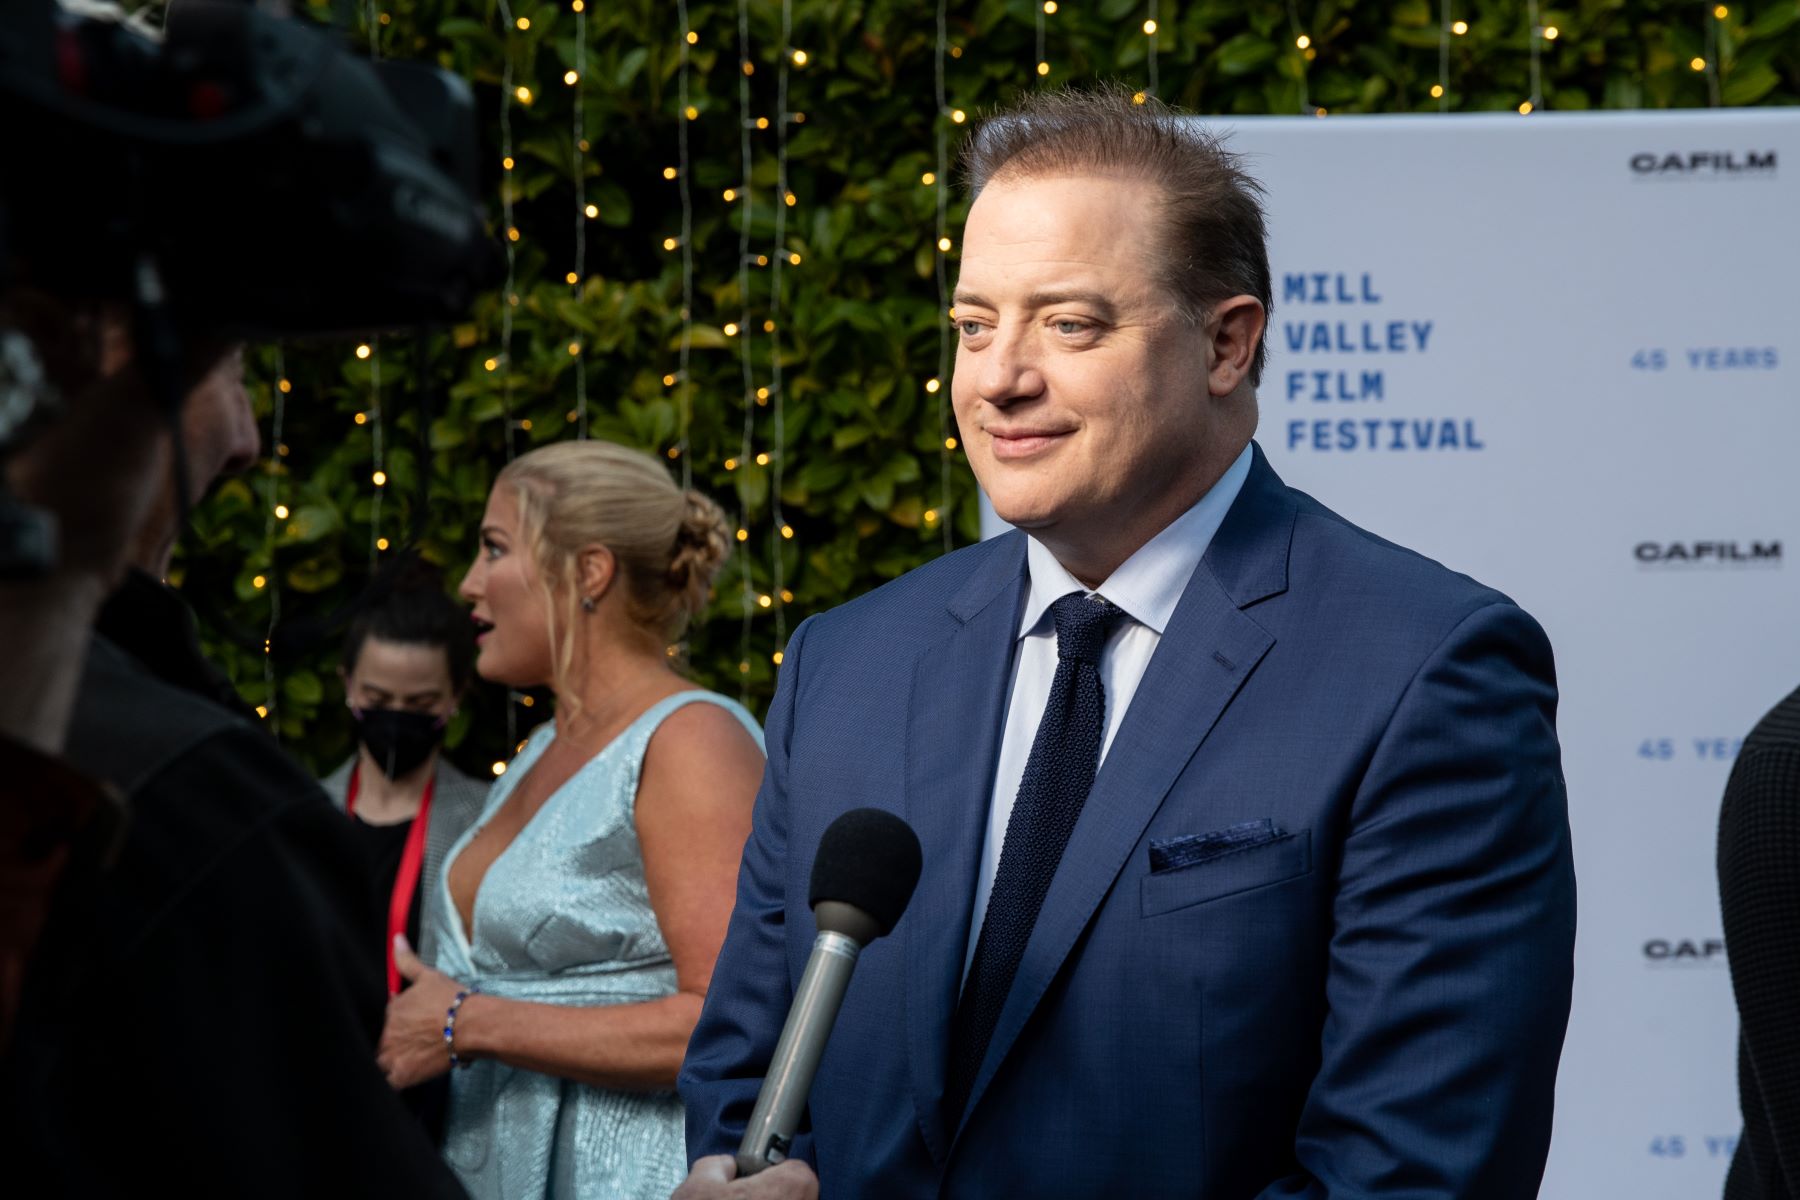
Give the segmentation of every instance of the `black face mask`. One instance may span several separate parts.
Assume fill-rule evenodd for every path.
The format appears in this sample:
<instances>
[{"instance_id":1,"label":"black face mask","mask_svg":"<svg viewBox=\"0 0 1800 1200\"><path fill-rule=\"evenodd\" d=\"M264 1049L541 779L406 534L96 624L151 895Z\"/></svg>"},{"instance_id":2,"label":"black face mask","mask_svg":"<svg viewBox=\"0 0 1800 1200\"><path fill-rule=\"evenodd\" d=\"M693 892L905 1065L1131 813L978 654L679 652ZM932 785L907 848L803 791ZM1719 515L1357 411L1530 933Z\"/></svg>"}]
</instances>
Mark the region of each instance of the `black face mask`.
<instances>
[{"instance_id":1,"label":"black face mask","mask_svg":"<svg viewBox=\"0 0 1800 1200\"><path fill-rule=\"evenodd\" d=\"M360 740L389 779L396 779L412 771L426 760L443 739L446 725L445 719L432 713L379 708L375 709L351 709Z\"/></svg>"}]
</instances>

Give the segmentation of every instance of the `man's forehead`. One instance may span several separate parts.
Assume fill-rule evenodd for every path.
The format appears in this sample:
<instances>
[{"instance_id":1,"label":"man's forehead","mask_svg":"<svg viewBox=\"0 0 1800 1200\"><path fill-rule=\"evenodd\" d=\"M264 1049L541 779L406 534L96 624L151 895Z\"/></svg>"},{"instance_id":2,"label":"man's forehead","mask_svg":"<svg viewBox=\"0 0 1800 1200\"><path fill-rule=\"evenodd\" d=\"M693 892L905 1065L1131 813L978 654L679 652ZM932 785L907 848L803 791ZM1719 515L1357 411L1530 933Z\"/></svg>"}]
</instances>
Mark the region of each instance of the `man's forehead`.
<instances>
[{"instance_id":1,"label":"man's forehead","mask_svg":"<svg viewBox=\"0 0 1800 1200\"><path fill-rule=\"evenodd\" d=\"M1139 181L1110 177L1059 177L994 183L977 198L966 227L957 290L980 294L995 290L1107 294L1116 296L1129 280L1147 274L1157 249L1159 225L1151 216L1155 206L1145 204Z\"/></svg>"}]
</instances>

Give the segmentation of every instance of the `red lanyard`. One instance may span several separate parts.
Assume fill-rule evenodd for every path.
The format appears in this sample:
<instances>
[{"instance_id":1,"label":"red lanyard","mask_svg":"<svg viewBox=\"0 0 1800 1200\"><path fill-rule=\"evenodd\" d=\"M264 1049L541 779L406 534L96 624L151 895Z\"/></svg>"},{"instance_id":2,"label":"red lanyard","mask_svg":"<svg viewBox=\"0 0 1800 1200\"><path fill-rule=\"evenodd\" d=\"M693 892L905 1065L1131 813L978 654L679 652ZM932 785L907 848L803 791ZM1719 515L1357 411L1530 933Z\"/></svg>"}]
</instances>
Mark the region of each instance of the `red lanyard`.
<instances>
[{"instance_id":1,"label":"red lanyard","mask_svg":"<svg viewBox=\"0 0 1800 1200\"><path fill-rule=\"evenodd\" d=\"M427 780L418 811L409 830L390 899L386 945L387 976L390 997L401 991L402 982L394 952L394 938L405 934L414 896L422 870L428 817L435 784L435 773ZM346 813L353 816L359 788L360 761L353 768L346 791Z\"/></svg>"}]
</instances>

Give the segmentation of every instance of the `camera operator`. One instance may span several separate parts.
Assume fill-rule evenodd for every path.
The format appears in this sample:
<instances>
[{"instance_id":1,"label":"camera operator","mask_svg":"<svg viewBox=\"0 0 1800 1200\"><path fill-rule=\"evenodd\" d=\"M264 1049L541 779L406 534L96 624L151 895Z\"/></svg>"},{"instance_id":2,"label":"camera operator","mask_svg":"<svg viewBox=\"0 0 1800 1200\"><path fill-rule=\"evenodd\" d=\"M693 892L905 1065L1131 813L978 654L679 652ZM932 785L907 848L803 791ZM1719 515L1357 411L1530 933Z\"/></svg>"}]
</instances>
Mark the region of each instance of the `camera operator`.
<instances>
[{"instance_id":1,"label":"camera operator","mask_svg":"<svg viewBox=\"0 0 1800 1200\"><path fill-rule=\"evenodd\" d=\"M71 346L91 334L42 296L16 290L0 295L0 414L28 403L28 394L57 384L71 399L63 421L6 464L5 484L59 521L61 552L55 570L43 578L0 581L0 624L11 642L0 699L0 773L8 800L0 812L0 1053L9 1045L26 967L46 919L52 890L66 873L79 874L106 850L118 831L117 796L61 761L62 752L93 618L120 576L139 513L169 461L165 433L134 379L126 374L100 378Z\"/></svg>"},{"instance_id":2,"label":"camera operator","mask_svg":"<svg viewBox=\"0 0 1800 1200\"><path fill-rule=\"evenodd\" d=\"M355 873L356 850L314 783L259 730L185 683L201 671L174 651L193 642L183 614L170 604L161 623L142 622L142 644L172 662L165 677L102 635L93 635L66 739L67 760L128 796L129 818L115 863L77 893L60 897L39 945L4 1072L8 1163L51 1194L120 1194L139 1189L164 1172L204 1191L245 1188L302 1195L343 1188L454 1195L458 1191L374 1064L384 991L364 952L379 919ZM196 487L225 465L242 393L230 352L189 391L182 431ZM58 466L65 477L86 478L94 465L70 445L67 459L31 454L20 466ZM90 579L59 582L63 594L91 605ZM151 470L152 493L174 486L170 471ZM129 522L126 546L142 540L143 522ZM112 435L95 429L94 453Z\"/></svg>"},{"instance_id":3,"label":"camera operator","mask_svg":"<svg viewBox=\"0 0 1800 1200\"><path fill-rule=\"evenodd\" d=\"M0 762L10 803L0 807L0 982L9 1003L0 1010L0 1118L9 1180L31 1195L123 1195L174 1185L188 1193L461 1195L460 1190L374 1063L386 989L365 948L381 928L350 834L314 782L251 722L217 700L217 675L201 661L186 610L154 580L184 513L219 473L254 460L257 437L244 400L235 313L258 335L326 331L334 285L354 327L442 321L490 277L492 256L468 187L454 169L473 155L455 84L353 62L312 31L236 5L178 3L169 21L170 54L122 23L9 3L0 15L0 150L100 130L88 171L126 164L129 185L115 196L58 177L0 184L0 445L9 495L0 494L0 619L15 645L0 681ZM217 210L232 172L242 171L240 204L290 205L280 239L300 264L281 290L234 284L239 247L200 240L264 233ZM201 126L181 107L160 125L144 111L169 97L208 97ZM351 278L349 263L373 241L386 248L374 281ZM66 218L105 236L55 238L34 227ZM319 196L340 179L309 168L351 162L338 195ZM311 194L292 186L294 174L321 181ZM19 112L61 122L45 134Z\"/></svg>"}]
</instances>

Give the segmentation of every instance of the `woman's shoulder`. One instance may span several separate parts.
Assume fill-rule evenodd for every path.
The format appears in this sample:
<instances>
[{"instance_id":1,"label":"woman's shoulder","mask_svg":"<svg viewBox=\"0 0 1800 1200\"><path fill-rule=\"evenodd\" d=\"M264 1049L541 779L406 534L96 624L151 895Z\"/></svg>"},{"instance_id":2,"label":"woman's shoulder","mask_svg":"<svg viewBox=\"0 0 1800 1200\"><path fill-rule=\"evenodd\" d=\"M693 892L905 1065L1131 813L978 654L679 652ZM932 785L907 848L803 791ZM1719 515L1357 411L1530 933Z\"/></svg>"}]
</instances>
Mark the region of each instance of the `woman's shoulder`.
<instances>
[{"instance_id":1,"label":"woman's shoulder","mask_svg":"<svg viewBox=\"0 0 1800 1200\"><path fill-rule=\"evenodd\" d=\"M706 819L717 805L731 806L752 796L763 778L766 762L762 730L741 703L713 692L695 689L669 696L650 711L657 712L656 723L644 736L638 767L637 799L641 807L647 796L656 797L656 811L686 813L688 818Z\"/></svg>"},{"instance_id":2,"label":"woman's shoulder","mask_svg":"<svg viewBox=\"0 0 1800 1200\"><path fill-rule=\"evenodd\" d=\"M739 730L749 735L760 751L763 746L763 732L755 717L741 703L717 692L695 688L676 692L655 703L638 720L639 729L647 736L654 734L658 742L712 741L721 737L729 737Z\"/></svg>"}]
</instances>

